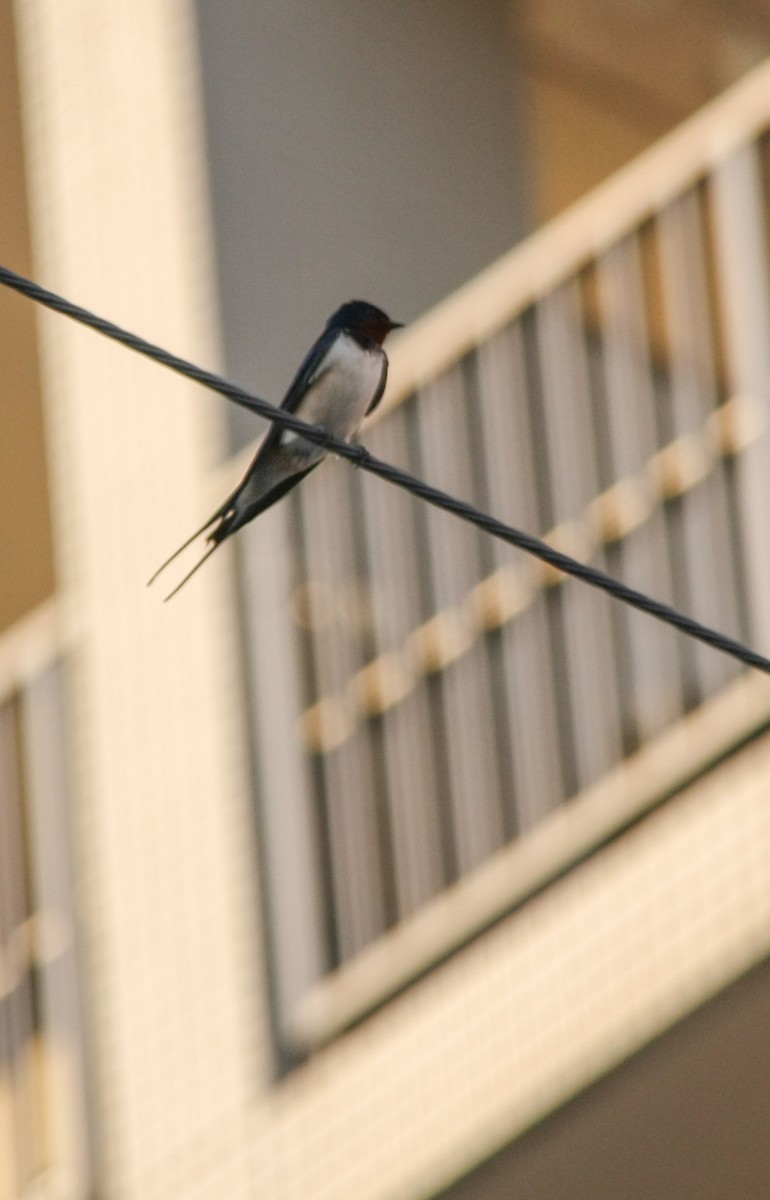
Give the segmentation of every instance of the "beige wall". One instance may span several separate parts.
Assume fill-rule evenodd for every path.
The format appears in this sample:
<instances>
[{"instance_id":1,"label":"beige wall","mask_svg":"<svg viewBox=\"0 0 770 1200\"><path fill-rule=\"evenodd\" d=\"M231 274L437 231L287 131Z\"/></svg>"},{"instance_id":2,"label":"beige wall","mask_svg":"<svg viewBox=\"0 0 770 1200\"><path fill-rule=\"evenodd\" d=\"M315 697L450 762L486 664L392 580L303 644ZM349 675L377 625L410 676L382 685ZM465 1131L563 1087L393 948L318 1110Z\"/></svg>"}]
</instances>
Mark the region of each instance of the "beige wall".
<instances>
[{"instance_id":1,"label":"beige wall","mask_svg":"<svg viewBox=\"0 0 770 1200\"><path fill-rule=\"evenodd\" d=\"M447 1192L443 1200L509 1200L520 1195L528 1200L593 1200L606 1197L670 1200L712 1197L753 1200L765 1194L770 1173L770 1143L767 1137L767 1115L770 1108L770 1047L765 1036L770 1010L770 964L765 962L698 1012L662 1036L643 1051Z\"/></svg>"},{"instance_id":2,"label":"beige wall","mask_svg":"<svg viewBox=\"0 0 770 1200\"><path fill-rule=\"evenodd\" d=\"M751 0L738 0L728 5L709 0L652 0L641 5L621 0L534 0L514 1L508 10L522 76L521 93L525 99L525 119L529 121L533 172L532 191L536 224L550 218L719 93L770 53L770 9Z\"/></svg>"},{"instance_id":3,"label":"beige wall","mask_svg":"<svg viewBox=\"0 0 770 1200\"><path fill-rule=\"evenodd\" d=\"M277 403L305 350L336 306L352 296L370 299L407 323L508 249L529 230L528 191L530 173L521 122L505 0L420 0L321 0L197 1L203 94L225 359L229 372ZM248 438L255 436L255 419L232 414Z\"/></svg>"}]
</instances>

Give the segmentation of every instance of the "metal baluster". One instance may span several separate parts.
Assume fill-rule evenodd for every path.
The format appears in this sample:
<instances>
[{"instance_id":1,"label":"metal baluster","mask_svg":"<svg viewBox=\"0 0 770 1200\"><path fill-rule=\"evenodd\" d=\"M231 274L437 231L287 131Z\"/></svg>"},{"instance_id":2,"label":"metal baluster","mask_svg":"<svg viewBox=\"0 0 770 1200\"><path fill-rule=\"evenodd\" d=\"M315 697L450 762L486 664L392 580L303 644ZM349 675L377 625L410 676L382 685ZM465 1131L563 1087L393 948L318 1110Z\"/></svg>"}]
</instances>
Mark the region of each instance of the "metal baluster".
<instances>
[{"instance_id":1,"label":"metal baluster","mask_svg":"<svg viewBox=\"0 0 770 1200\"><path fill-rule=\"evenodd\" d=\"M409 678L410 665L402 651L423 617L419 584L420 566L415 523L415 501L399 490L371 478L363 481L364 515L366 523L376 651L380 655L396 652L398 656L392 687L397 698L400 685L412 691L377 719L381 722L388 801L392 819L395 878L399 915L406 915L439 891L448 878L443 846L452 832L441 827L442 815L438 799L430 716L424 677ZM369 432L366 442L374 453L392 462L407 461L406 409L402 406Z\"/></svg>"},{"instance_id":2,"label":"metal baluster","mask_svg":"<svg viewBox=\"0 0 770 1200\"><path fill-rule=\"evenodd\" d=\"M0 707L0 881L0 948L3 971L0 985L0 1092L5 1089L9 1098L8 1131L9 1171L13 1180L13 1194L22 1192L42 1167L40 1138L41 1098L37 1081L34 1039L37 1025L32 984L33 952L29 919L32 913L28 879L26 873L28 859L24 824L22 784L18 759L19 735L16 705L12 702Z\"/></svg>"},{"instance_id":3,"label":"metal baluster","mask_svg":"<svg viewBox=\"0 0 770 1200\"><path fill-rule=\"evenodd\" d=\"M698 194L691 191L666 208L657 219L663 295L669 340L668 362L673 430L675 438L702 437L718 401L712 326L709 310L708 282L704 257L704 232ZM737 636L740 628L724 466L716 460L706 479L683 497L677 533L684 584L683 594L675 596L678 604L706 624ZM694 685L701 697L710 697L741 670L728 656L718 654L692 640L686 648L694 670Z\"/></svg>"},{"instance_id":4,"label":"metal baluster","mask_svg":"<svg viewBox=\"0 0 770 1200\"><path fill-rule=\"evenodd\" d=\"M545 594L539 590L527 596L532 562L494 539L491 554L498 570L519 572L523 610L501 627L499 638L505 696L505 710L509 726L508 749L514 793L508 801L515 806L515 830L528 830L564 798L565 790L556 717L554 662L548 632ZM539 532L535 454L529 420L522 329L517 325L490 340L478 349L480 395L476 418L480 422L486 466L486 492L491 512L533 533ZM515 605L516 575L510 574L508 587L512 589L511 603Z\"/></svg>"},{"instance_id":5,"label":"metal baluster","mask_svg":"<svg viewBox=\"0 0 770 1200\"><path fill-rule=\"evenodd\" d=\"M44 1058L49 1149L55 1162L73 1164L79 1180L88 1180L91 1157L85 1097L84 1044L77 970L73 883L71 872L70 817L63 729L61 668L52 668L36 678L26 689L20 701L24 774L28 782L28 827L30 846L30 867L35 892L34 946L40 990L43 1048L54 1048Z\"/></svg>"},{"instance_id":6,"label":"metal baluster","mask_svg":"<svg viewBox=\"0 0 770 1200\"><path fill-rule=\"evenodd\" d=\"M752 639L759 651L770 652L770 540L767 533L767 515L770 510L770 426L768 406L768 384L770 380L770 288L768 277L766 213L768 200L762 181L757 144L749 145L732 156L712 173L712 190L719 289L724 325L727 366L731 391L752 400L765 427L764 435L741 453L735 463L742 524L742 542Z\"/></svg>"},{"instance_id":7,"label":"metal baluster","mask_svg":"<svg viewBox=\"0 0 770 1200\"><path fill-rule=\"evenodd\" d=\"M570 283L547 296L537 306L537 329L543 392L543 411L549 466L553 521L560 523L579 518L600 490L588 368L577 283ZM612 624L608 600L573 580L564 580L556 597L564 632L563 684L573 736L576 789L584 788L620 759L622 752L620 724L620 702L612 643Z\"/></svg>"},{"instance_id":8,"label":"metal baluster","mask_svg":"<svg viewBox=\"0 0 770 1200\"><path fill-rule=\"evenodd\" d=\"M388 863L383 858L374 768L368 733L360 724L336 748L333 740L322 752L321 765L326 781L326 814L333 868L333 886L341 958L345 959L382 932L387 925L386 898ZM361 599L356 559L355 532L351 508L351 471L345 464L326 463L304 484L299 500L305 534L305 561L309 586L320 590L328 598L328 611L323 621L310 627L317 689L321 698L344 693L352 677L366 662L357 607Z\"/></svg>"},{"instance_id":9,"label":"metal baluster","mask_svg":"<svg viewBox=\"0 0 770 1200\"><path fill-rule=\"evenodd\" d=\"M458 868L461 875L483 860L504 841L504 832L486 646L480 641L441 670L436 681L440 687L449 774L448 787L454 824ZM457 368L423 390L416 399L420 436L420 454L425 478L456 495L472 498L472 482L467 444L465 400L461 370ZM428 556L433 601L437 612L459 605L482 575L478 534L431 508L424 513L428 538ZM456 637L462 645L462 624L447 637L449 643ZM448 658L453 650L447 645Z\"/></svg>"},{"instance_id":10,"label":"metal baluster","mask_svg":"<svg viewBox=\"0 0 770 1200\"><path fill-rule=\"evenodd\" d=\"M260 835L263 845L262 868L266 874L267 906L270 916L270 943L278 1022L287 1019L296 1003L329 966L328 933L322 925L323 898L307 758L298 738L297 719L302 707L298 637L289 615L293 575L293 550L290 535L290 504L279 504L242 531L244 593L243 617L246 626L247 676L254 724L255 772L260 811Z\"/></svg>"},{"instance_id":11,"label":"metal baluster","mask_svg":"<svg viewBox=\"0 0 770 1200\"><path fill-rule=\"evenodd\" d=\"M8 955L8 940L12 927L12 898L11 894L14 851L12 817L18 802L18 787L15 726L11 705L5 702L0 708L0 1195L10 1197L20 1190L17 1172L15 1090L15 1055L12 1018L13 968Z\"/></svg>"},{"instance_id":12,"label":"metal baluster","mask_svg":"<svg viewBox=\"0 0 770 1200\"><path fill-rule=\"evenodd\" d=\"M605 385L607 427L614 480L637 476L644 487L643 471L660 447L655 422L655 405L638 238L634 235L611 249L597 262L601 310L601 353ZM628 608L613 615L627 645L628 675L622 690L628 750L634 748L673 721L682 711L679 641L677 634L650 621L646 616ZM671 604L673 596L664 511L656 505L642 524L623 538L614 555L621 578L631 586Z\"/></svg>"}]
</instances>

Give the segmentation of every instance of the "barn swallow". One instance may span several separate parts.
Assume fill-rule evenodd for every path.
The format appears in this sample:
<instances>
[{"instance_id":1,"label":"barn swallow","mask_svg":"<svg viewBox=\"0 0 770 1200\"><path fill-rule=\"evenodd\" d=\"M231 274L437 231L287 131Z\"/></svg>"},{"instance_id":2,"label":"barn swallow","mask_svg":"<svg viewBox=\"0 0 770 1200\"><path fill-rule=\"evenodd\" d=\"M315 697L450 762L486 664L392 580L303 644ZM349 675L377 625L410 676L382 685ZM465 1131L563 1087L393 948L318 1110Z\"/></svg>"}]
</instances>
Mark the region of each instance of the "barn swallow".
<instances>
[{"instance_id":1,"label":"barn swallow","mask_svg":"<svg viewBox=\"0 0 770 1200\"><path fill-rule=\"evenodd\" d=\"M380 401L387 381L388 361L382 345L389 332L402 326L370 303L356 300L343 304L329 319L323 332L309 350L279 407L343 440L348 440ZM183 586L224 540L282 498L322 461L328 451L297 434L273 422L240 484L213 514L153 575L148 585L198 537L206 531L210 548L166 598L170 599Z\"/></svg>"}]
</instances>

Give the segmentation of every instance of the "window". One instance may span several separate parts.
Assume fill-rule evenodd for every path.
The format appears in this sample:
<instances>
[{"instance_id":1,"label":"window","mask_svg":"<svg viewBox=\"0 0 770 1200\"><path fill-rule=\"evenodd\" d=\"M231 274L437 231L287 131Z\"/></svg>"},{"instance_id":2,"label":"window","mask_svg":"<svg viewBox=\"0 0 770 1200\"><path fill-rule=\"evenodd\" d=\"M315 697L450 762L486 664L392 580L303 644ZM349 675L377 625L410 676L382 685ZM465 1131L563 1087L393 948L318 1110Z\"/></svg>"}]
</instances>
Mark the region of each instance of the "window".
<instances>
[{"instance_id":1,"label":"window","mask_svg":"<svg viewBox=\"0 0 770 1200\"><path fill-rule=\"evenodd\" d=\"M83 1196L87 1185L87 1152L80 1003L78 993L76 936L69 844L69 796L63 731L62 666L57 662L11 686L8 678L0 700L0 1196L3 1200L29 1194Z\"/></svg>"}]
</instances>

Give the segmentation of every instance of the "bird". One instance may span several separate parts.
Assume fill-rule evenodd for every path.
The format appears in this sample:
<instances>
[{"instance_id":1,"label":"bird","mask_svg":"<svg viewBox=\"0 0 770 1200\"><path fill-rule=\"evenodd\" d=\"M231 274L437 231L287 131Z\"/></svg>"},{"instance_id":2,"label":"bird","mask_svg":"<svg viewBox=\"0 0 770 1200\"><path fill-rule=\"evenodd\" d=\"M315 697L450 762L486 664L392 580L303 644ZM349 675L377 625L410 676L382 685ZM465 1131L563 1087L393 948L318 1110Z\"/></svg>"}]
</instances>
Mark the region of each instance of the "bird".
<instances>
[{"instance_id":1,"label":"bird","mask_svg":"<svg viewBox=\"0 0 770 1200\"><path fill-rule=\"evenodd\" d=\"M369 413L375 409L385 390L389 362L382 346L390 331L404 327L368 301L352 300L341 305L328 320L325 327L304 358L279 407L320 428L339 440L349 440ZM238 486L195 533L188 538L158 569L148 581L148 587L192 543L207 530L208 550L164 600L171 599L225 540L287 494L325 458L328 451L299 434L274 422L262 441L248 469Z\"/></svg>"}]
</instances>

